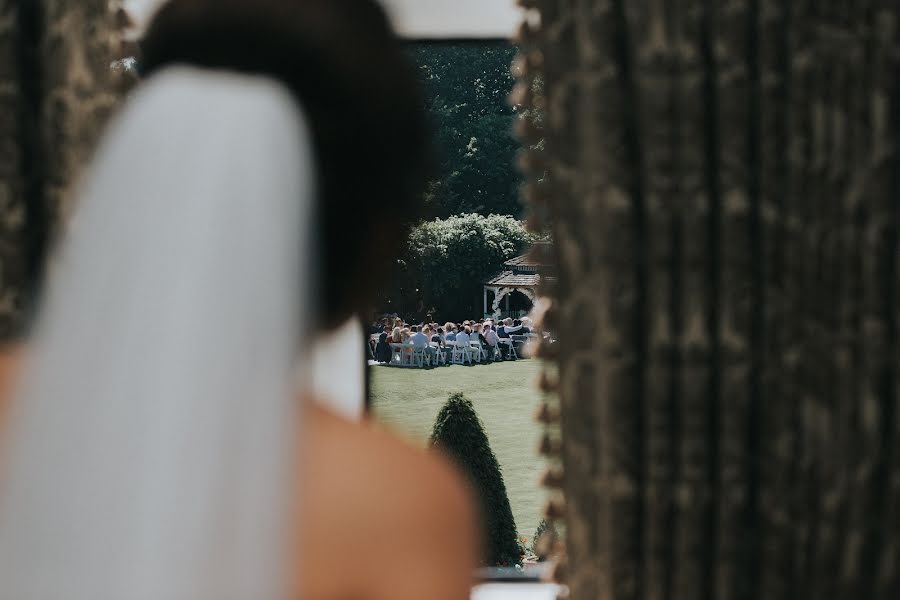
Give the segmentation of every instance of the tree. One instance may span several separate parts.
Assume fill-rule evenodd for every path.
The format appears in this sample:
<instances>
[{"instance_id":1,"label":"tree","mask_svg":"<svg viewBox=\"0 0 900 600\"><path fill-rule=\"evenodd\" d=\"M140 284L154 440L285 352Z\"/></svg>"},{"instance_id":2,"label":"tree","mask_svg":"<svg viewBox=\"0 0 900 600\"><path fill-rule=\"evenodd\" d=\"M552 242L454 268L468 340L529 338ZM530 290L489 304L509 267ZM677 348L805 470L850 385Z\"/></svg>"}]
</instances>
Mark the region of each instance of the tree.
<instances>
[{"instance_id":1,"label":"tree","mask_svg":"<svg viewBox=\"0 0 900 600\"><path fill-rule=\"evenodd\" d=\"M486 279L501 272L504 262L524 252L536 238L526 231L522 223L509 216L464 214L441 220L426 221L414 228L408 240L406 249L390 282L384 287L380 305L386 311L421 317L431 314L436 318L462 320L468 318L481 318L483 309L483 284Z\"/></svg>"},{"instance_id":2,"label":"tree","mask_svg":"<svg viewBox=\"0 0 900 600\"><path fill-rule=\"evenodd\" d=\"M430 216L445 217L462 213L522 215L519 193L522 177L515 167L515 158L520 146L513 134L513 123L517 117L516 108L509 105L507 99L514 83L509 69L517 48L505 42L462 43L412 45L412 58L418 66L426 97L427 108L432 118L438 155L438 175L431 183L425 196L425 204Z\"/></svg>"},{"instance_id":3,"label":"tree","mask_svg":"<svg viewBox=\"0 0 900 600\"><path fill-rule=\"evenodd\" d=\"M546 163L554 197L543 199L557 246L555 305L547 315L560 341L553 349L559 371L569 585L571 599L720 598L779 600L820 597L883 600L900 597L900 328L900 78L898 74L900 3L883 1L831 3L754 0L659 3L598 0L566 4L537 0L541 31L530 31L530 78L538 69L544 80Z\"/></svg>"},{"instance_id":4,"label":"tree","mask_svg":"<svg viewBox=\"0 0 900 600\"><path fill-rule=\"evenodd\" d=\"M445 453L466 475L480 502L485 545L483 559L485 564L495 566L511 566L520 562L522 552L518 541L516 527L499 464L489 444L487 436L472 404L459 393L454 393L438 414L429 443Z\"/></svg>"}]
</instances>

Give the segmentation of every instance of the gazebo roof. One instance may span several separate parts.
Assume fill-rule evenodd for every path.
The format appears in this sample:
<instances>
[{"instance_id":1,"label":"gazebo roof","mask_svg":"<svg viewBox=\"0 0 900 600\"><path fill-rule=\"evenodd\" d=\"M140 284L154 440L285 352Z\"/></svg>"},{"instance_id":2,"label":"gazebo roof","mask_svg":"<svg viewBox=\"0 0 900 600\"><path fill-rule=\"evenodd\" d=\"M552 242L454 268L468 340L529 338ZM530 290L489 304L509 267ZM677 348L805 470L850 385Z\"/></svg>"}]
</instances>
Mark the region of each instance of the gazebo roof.
<instances>
[{"instance_id":1,"label":"gazebo roof","mask_svg":"<svg viewBox=\"0 0 900 600\"><path fill-rule=\"evenodd\" d=\"M504 288L537 288L540 284L542 273L544 277L549 279L547 271L550 265L544 264L539 257L544 254L541 252L532 251L504 262L506 270L485 282L485 286ZM541 250L541 246L547 242L538 242L534 249Z\"/></svg>"},{"instance_id":2,"label":"gazebo roof","mask_svg":"<svg viewBox=\"0 0 900 600\"><path fill-rule=\"evenodd\" d=\"M542 264L537 260L536 260L529 254L525 254L511 259L505 262L504 265L511 268L530 269L532 270L547 266Z\"/></svg>"},{"instance_id":3,"label":"gazebo roof","mask_svg":"<svg viewBox=\"0 0 900 600\"><path fill-rule=\"evenodd\" d=\"M499 287L522 288L534 288L538 286L540 282L540 276L535 273L516 273L512 271L504 271L504 272L487 281L485 285Z\"/></svg>"},{"instance_id":4,"label":"gazebo roof","mask_svg":"<svg viewBox=\"0 0 900 600\"><path fill-rule=\"evenodd\" d=\"M504 265L506 269L518 274L534 274L540 272L546 272L551 266L544 259L546 252L543 248L548 245L546 242L537 242L529 252L505 261Z\"/></svg>"}]
</instances>

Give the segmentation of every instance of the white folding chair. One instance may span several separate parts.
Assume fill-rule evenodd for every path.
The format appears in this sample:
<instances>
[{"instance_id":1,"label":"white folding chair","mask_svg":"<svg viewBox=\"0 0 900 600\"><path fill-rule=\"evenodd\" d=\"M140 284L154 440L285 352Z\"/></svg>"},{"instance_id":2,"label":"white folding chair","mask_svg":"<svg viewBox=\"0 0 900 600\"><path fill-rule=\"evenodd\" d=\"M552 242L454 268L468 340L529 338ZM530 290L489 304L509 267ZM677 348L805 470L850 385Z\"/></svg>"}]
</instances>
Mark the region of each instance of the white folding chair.
<instances>
[{"instance_id":1,"label":"white folding chair","mask_svg":"<svg viewBox=\"0 0 900 600\"><path fill-rule=\"evenodd\" d=\"M433 359L435 365L445 365L447 360L445 348L443 348L436 342L431 342L430 347L434 349Z\"/></svg>"},{"instance_id":2,"label":"white folding chair","mask_svg":"<svg viewBox=\"0 0 900 600\"><path fill-rule=\"evenodd\" d=\"M448 342L448 346L452 344L451 361L452 364L471 364L472 361L470 347L456 342Z\"/></svg>"},{"instance_id":3,"label":"white folding chair","mask_svg":"<svg viewBox=\"0 0 900 600\"><path fill-rule=\"evenodd\" d=\"M392 353L392 359L391 363L401 367L407 367L412 366L412 362L413 346L409 343L391 343Z\"/></svg>"},{"instance_id":4,"label":"white folding chair","mask_svg":"<svg viewBox=\"0 0 900 600\"><path fill-rule=\"evenodd\" d=\"M471 340L470 343L470 352L476 362L481 363L483 358L486 358L486 353L483 348L480 340Z\"/></svg>"},{"instance_id":5,"label":"white folding chair","mask_svg":"<svg viewBox=\"0 0 900 600\"><path fill-rule=\"evenodd\" d=\"M401 343L395 343L390 343L391 351L391 359L389 364L392 365L403 366L403 349L404 345Z\"/></svg>"},{"instance_id":6,"label":"white folding chair","mask_svg":"<svg viewBox=\"0 0 900 600\"><path fill-rule=\"evenodd\" d=\"M518 357L515 349L515 345L511 338L500 338L498 343L507 346L507 358L511 358L517 361Z\"/></svg>"},{"instance_id":7,"label":"white folding chair","mask_svg":"<svg viewBox=\"0 0 900 600\"><path fill-rule=\"evenodd\" d=\"M426 351L426 347L420 347L412 346L412 352L410 358L410 366L415 366L422 369L426 364L430 364L430 355Z\"/></svg>"},{"instance_id":8,"label":"white folding chair","mask_svg":"<svg viewBox=\"0 0 900 600\"><path fill-rule=\"evenodd\" d=\"M444 346L441 347L439 351L442 356L442 360L445 365L452 363L453 342L445 342Z\"/></svg>"},{"instance_id":9,"label":"white folding chair","mask_svg":"<svg viewBox=\"0 0 900 600\"><path fill-rule=\"evenodd\" d=\"M415 366L414 359L415 349L414 345L410 342L403 343L401 354L401 366L407 367L411 367Z\"/></svg>"}]
</instances>

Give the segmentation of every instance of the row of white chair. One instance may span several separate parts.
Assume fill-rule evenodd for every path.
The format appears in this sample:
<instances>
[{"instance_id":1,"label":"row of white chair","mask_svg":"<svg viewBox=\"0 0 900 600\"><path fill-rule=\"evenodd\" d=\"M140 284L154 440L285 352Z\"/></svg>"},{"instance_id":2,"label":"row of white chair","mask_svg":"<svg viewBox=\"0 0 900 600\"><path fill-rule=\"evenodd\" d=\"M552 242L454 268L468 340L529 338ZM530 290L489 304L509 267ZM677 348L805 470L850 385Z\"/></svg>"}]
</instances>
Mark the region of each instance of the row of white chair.
<instances>
[{"instance_id":1,"label":"row of white chair","mask_svg":"<svg viewBox=\"0 0 900 600\"><path fill-rule=\"evenodd\" d=\"M511 339L501 339L496 347L484 346L478 341L471 341L467 344L448 341L443 347L433 341L428 347L416 346L411 343L391 343L392 355L390 364L405 367L420 367L453 364L463 365L467 364L480 363L487 360L495 360L504 358L500 348L501 344L507 346L507 355L512 358L518 359L515 347Z\"/></svg>"}]
</instances>

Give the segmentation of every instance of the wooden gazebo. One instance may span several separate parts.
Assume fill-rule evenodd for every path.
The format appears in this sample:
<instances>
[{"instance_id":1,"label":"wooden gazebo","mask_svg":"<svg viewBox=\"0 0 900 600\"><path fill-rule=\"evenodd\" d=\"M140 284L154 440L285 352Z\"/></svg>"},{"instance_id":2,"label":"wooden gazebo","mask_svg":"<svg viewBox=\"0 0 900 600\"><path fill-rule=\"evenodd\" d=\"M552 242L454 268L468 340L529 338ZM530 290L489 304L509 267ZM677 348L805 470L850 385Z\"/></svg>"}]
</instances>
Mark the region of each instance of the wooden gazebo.
<instances>
[{"instance_id":1,"label":"wooden gazebo","mask_svg":"<svg viewBox=\"0 0 900 600\"><path fill-rule=\"evenodd\" d=\"M537 290L541 277L540 272L546 267L529 254L525 254L504 262L504 271L484 283L484 315L498 318L501 314L501 303L505 300L507 314L509 311L509 295L517 291L521 293L534 303L537 296ZM488 293L493 293L494 297L489 310Z\"/></svg>"}]
</instances>

